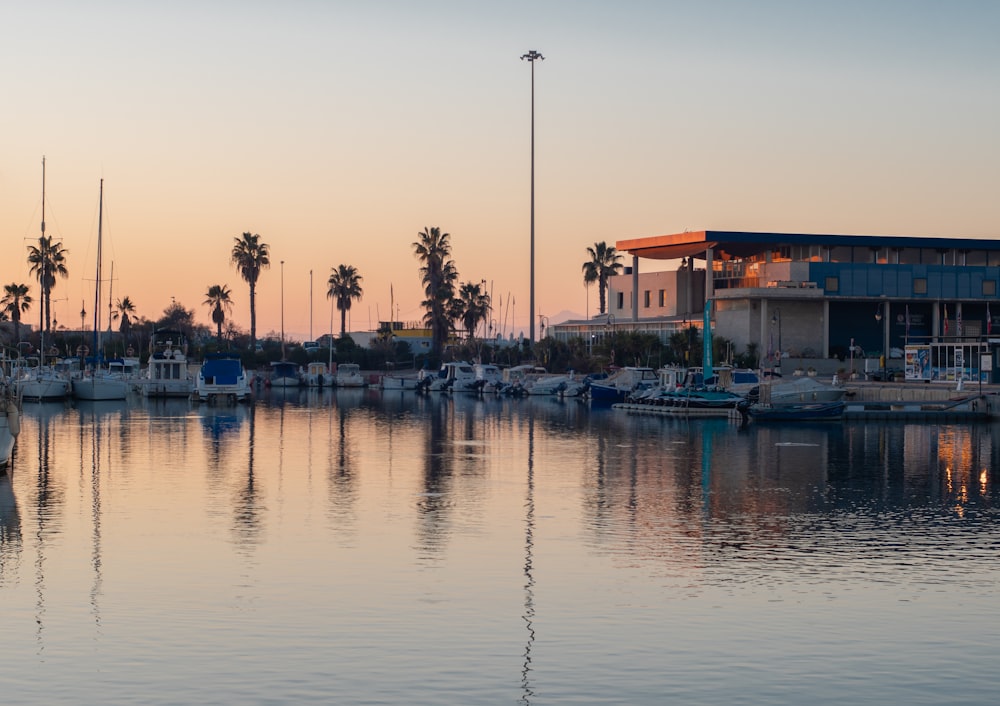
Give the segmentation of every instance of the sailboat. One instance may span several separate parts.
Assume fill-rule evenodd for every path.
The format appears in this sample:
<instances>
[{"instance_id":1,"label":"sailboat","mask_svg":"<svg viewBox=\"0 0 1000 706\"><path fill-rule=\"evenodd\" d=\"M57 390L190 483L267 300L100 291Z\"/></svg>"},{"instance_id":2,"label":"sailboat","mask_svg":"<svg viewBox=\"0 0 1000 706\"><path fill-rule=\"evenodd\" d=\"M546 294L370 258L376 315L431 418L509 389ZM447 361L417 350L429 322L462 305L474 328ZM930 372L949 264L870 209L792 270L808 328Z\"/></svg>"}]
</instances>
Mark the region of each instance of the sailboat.
<instances>
[{"instance_id":1,"label":"sailboat","mask_svg":"<svg viewBox=\"0 0 1000 706\"><path fill-rule=\"evenodd\" d=\"M16 382L17 390L23 399L43 401L65 399L70 393L71 387L68 375L45 364L45 325L40 325L40 335L39 358L36 365L23 368ZM41 237L39 243L40 248L44 246L45 234L45 159L43 155L42 164L42 174Z\"/></svg>"},{"instance_id":2,"label":"sailboat","mask_svg":"<svg viewBox=\"0 0 1000 706\"><path fill-rule=\"evenodd\" d=\"M101 348L100 305L102 265L103 183L101 178L99 206L94 317L94 358L92 367L81 377L72 380L73 397L79 400L101 401L110 400L124 400L128 397L129 386L124 374L123 366L119 366L120 372L111 372L102 367L104 362Z\"/></svg>"}]
</instances>

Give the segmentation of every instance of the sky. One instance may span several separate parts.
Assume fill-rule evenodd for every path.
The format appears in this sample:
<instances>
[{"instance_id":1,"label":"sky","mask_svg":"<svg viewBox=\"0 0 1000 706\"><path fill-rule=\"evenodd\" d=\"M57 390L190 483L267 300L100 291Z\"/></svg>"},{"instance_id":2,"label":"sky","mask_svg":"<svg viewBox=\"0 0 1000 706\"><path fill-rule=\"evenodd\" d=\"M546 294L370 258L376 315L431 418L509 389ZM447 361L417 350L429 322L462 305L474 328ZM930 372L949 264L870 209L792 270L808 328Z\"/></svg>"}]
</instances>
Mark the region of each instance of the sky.
<instances>
[{"instance_id":1,"label":"sky","mask_svg":"<svg viewBox=\"0 0 1000 706\"><path fill-rule=\"evenodd\" d=\"M229 286L234 300L231 320L249 330L249 289L229 260L235 237L252 231L270 246L272 265L258 281L257 331L306 341L330 330L331 307L325 293L330 270L343 263L358 268L365 296L349 312L349 329L370 330L381 320L418 321L423 295L412 244L426 226L449 232L461 282L483 282L493 296L496 331L527 333L530 289L531 64L519 57L535 49L546 58L534 64L536 321L597 314L597 291L582 282L586 248L597 242L706 229L781 232L996 238L1000 221L1000 43L1000 2L831 2L476 1L211 0L54 2L4 4L0 26L0 232L6 247L0 281L32 283L25 253L41 232L41 157L46 157L46 230L67 248L69 276L53 290L53 311L60 325L79 327L81 306L92 326L100 179L104 180L103 272L114 300L127 295L150 320L177 300L211 326L205 292L215 283ZM640 271L674 269L678 263L640 261Z\"/></svg>"}]
</instances>

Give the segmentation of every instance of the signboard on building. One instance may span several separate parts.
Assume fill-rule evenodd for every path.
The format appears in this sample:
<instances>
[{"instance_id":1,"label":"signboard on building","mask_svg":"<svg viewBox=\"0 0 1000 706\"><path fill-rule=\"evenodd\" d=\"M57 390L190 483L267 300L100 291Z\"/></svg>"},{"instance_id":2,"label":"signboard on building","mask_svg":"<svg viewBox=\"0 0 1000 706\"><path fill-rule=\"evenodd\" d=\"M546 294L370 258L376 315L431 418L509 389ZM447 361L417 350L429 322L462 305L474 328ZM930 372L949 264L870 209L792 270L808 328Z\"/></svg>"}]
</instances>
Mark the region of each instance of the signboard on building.
<instances>
[{"instance_id":1,"label":"signboard on building","mask_svg":"<svg viewBox=\"0 0 1000 706\"><path fill-rule=\"evenodd\" d=\"M904 370L906 380L930 380L932 377L932 369L930 359L930 352L931 350L929 345L907 345L905 348L905 355L904 359L905 363Z\"/></svg>"}]
</instances>

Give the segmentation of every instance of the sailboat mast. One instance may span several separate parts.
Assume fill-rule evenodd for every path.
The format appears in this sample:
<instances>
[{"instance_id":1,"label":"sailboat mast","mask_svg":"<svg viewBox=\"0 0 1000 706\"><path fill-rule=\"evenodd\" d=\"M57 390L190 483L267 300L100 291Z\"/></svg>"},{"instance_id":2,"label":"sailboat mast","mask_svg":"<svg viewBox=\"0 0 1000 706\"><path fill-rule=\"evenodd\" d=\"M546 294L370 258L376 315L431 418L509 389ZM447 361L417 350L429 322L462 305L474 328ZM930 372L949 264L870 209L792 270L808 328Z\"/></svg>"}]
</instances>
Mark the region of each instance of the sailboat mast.
<instances>
[{"instance_id":1,"label":"sailboat mast","mask_svg":"<svg viewBox=\"0 0 1000 706\"><path fill-rule=\"evenodd\" d=\"M42 259L42 275L41 282L43 290L43 298L40 308L40 324L39 328L40 336L40 366L43 366L45 362L44 358L45 354L44 333L45 335L44 322L45 305L44 294L44 288L48 278L48 262L46 253L39 253L45 255ZM39 244L40 252L45 246L45 157L43 154L42 163L42 194L41 217L41 238Z\"/></svg>"},{"instance_id":2,"label":"sailboat mast","mask_svg":"<svg viewBox=\"0 0 1000 706\"><path fill-rule=\"evenodd\" d=\"M102 242L103 202L103 177L100 181L99 211L97 249L96 280L95 293L94 316L94 355L100 361L100 327L99 323L101 280Z\"/></svg>"}]
</instances>

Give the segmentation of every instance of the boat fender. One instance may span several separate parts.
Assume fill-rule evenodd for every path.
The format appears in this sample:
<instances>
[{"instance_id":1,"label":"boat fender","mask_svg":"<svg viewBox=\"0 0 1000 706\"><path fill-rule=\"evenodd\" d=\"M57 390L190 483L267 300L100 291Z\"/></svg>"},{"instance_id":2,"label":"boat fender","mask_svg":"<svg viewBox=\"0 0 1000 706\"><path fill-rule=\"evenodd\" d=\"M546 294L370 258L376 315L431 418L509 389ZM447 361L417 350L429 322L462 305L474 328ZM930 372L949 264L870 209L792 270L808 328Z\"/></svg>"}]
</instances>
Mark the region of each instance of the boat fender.
<instances>
[{"instance_id":1,"label":"boat fender","mask_svg":"<svg viewBox=\"0 0 1000 706\"><path fill-rule=\"evenodd\" d=\"M19 411L16 404L13 400L7 400L6 409L9 430L12 436L18 436L20 429Z\"/></svg>"}]
</instances>

